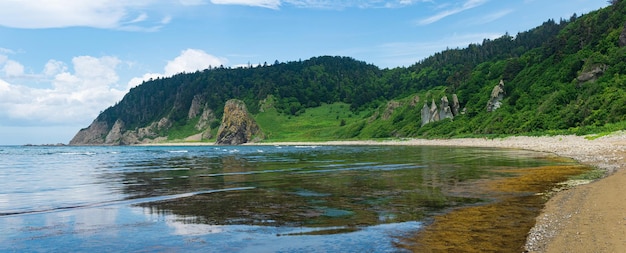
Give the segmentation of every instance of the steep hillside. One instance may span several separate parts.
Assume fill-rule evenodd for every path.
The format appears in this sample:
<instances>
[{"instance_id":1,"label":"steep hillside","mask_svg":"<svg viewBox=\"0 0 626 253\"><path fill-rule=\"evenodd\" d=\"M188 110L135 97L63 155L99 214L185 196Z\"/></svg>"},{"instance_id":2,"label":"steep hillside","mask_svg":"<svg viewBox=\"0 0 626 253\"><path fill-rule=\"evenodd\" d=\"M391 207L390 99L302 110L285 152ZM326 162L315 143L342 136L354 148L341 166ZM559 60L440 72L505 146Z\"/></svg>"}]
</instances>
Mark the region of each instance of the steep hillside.
<instances>
[{"instance_id":1,"label":"steep hillside","mask_svg":"<svg viewBox=\"0 0 626 253\"><path fill-rule=\"evenodd\" d=\"M82 129L70 143L75 145L126 144L172 140L183 140L189 136L202 136L193 140L213 140L224 113L225 102L230 99L243 100L251 114L261 118L269 111L283 116L271 118L293 121L308 121L310 116L306 111L325 105L340 103L349 105L351 119L341 121L331 130L325 130L324 136L336 138L357 138L454 136L473 134L515 134L597 126L626 120L626 3L617 0L612 6L579 17L573 16L567 20L547 21L537 28L512 36L507 34L497 39L470 45L466 48L445 50L406 68L384 69L346 57L322 56L300 61L233 69L220 67L148 81L130 91L120 102L101 113L88 128ZM259 123L262 130L275 133L266 137L281 136L278 121L265 126L262 119ZM497 94L497 110L487 110L494 88L502 81L501 92ZM456 94L457 109L452 107ZM431 119L423 120L422 115L426 115Z\"/></svg>"}]
</instances>

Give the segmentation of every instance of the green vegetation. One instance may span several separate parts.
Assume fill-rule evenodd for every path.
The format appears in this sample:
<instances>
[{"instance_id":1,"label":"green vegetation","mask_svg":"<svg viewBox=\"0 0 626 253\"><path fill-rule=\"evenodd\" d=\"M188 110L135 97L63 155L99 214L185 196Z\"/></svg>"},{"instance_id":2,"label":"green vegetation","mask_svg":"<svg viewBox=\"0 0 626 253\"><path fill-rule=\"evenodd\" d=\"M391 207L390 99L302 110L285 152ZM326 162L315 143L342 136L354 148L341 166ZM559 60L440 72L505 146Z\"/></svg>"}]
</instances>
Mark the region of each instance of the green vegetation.
<instances>
[{"instance_id":1,"label":"green vegetation","mask_svg":"<svg viewBox=\"0 0 626 253\"><path fill-rule=\"evenodd\" d=\"M235 98L243 100L271 141L358 139L417 137L425 138L444 137L562 134L584 135L609 132L626 129L626 45L619 39L626 36L626 1L613 1L611 6L580 16L575 15L567 20L549 20L534 29L512 36L508 34L493 40L486 39L480 44L471 44L466 48L445 50L406 68L383 69L351 58L324 56L301 61L267 64L246 68L212 67L201 72L179 74L172 77L148 81L133 89L117 104L104 111L97 119L111 126L117 120L122 120L128 130L143 127L166 117L175 125L161 134L171 139L178 139L200 132L192 128L199 118L188 118L188 112L194 97L200 97L219 119L222 115L224 103L229 99ZM442 95L451 100L451 94L457 94L461 108L466 108L466 113L451 120L445 120L421 126L421 108L434 100L438 105ZM504 80L506 95L499 109L490 113L485 110L492 89L500 80ZM213 132L218 124L212 124Z\"/></svg>"},{"instance_id":2,"label":"green vegetation","mask_svg":"<svg viewBox=\"0 0 626 253\"><path fill-rule=\"evenodd\" d=\"M604 170L598 169L594 169L572 177L570 177L570 180L595 180L600 179L606 176L606 171Z\"/></svg>"},{"instance_id":3,"label":"green vegetation","mask_svg":"<svg viewBox=\"0 0 626 253\"><path fill-rule=\"evenodd\" d=\"M260 125L268 140L273 141L296 141L300 140L323 141L335 140L337 129L343 128L347 125L361 120L361 117L350 110L350 105L343 103L336 103L332 104L324 104L318 107L308 109L303 113L297 116L279 113L274 107L264 112L257 114L256 121Z\"/></svg>"}]
</instances>

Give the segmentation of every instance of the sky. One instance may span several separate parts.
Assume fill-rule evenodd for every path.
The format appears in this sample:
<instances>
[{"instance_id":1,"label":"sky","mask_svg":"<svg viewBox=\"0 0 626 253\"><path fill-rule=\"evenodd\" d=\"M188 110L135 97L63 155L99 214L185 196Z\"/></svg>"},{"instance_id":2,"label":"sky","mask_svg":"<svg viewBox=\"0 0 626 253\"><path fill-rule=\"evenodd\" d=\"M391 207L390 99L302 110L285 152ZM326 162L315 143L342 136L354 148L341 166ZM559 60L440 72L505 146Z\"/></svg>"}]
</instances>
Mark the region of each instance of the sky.
<instances>
[{"instance_id":1,"label":"sky","mask_svg":"<svg viewBox=\"0 0 626 253\"><path fill-rule=\"evenodd\" d=\"M447 48L460 48L508 33L512 36L540 25L548 19L567 19L575 13L580 15L609 5L603 0L327 0L93 0L86 1L64 0L0 0L0 145L45 144L67 143L80 129L88 126L100 112L120 101L129 89L149 79L205 69L211 66L235 67L268 63L304 60L317 56L347 56L384 68L406 67Z\"/></svg>"}]
</instances>

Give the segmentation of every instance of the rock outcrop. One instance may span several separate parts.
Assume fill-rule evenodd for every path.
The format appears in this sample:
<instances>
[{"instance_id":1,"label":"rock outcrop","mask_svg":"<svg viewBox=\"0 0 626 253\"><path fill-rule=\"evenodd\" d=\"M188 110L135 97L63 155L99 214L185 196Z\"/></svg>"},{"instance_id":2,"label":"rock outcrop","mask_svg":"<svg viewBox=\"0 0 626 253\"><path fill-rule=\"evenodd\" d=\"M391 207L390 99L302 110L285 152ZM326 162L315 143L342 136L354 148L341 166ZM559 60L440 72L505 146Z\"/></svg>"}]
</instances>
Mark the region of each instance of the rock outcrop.
<instances>
[{"instance_id":1,"label":"rock outcrop","mask_svg":"<svg viewBox=\"0 0 626 253\"><path fill-rule=\"evenodd\" d=\"M435 103L434 98L431 103L430 109L429 112L430 113L429 122L434 122L439 121L440 117L438 109Z\"/></svg>"},{"instance_id":2,"label":"rock outcrop","mask_svg":"<svg viewBox=\"0 0 626 253\"><path fill-rule=\"evenodd\" d=\"M582 83L590 81L594 81L598 78L605 72L608 67L604 64L600 64L592 68L587 71L582 72L577 78L578 83Z\"/></svg>"},{"instance_id":3,"label":"rock outcrop","mask_svg":"<svg viewBox=\"0 0 626 253\"><path fill-rule=\"evenodd\" d=\"M216 144L223 145L237 145L256 141L263 138L263 134L256 122L249 113L244 102L240 100L232 99L226 102L224 109L224 113L221 125L218 131Z\"/></svg>"},{"instance_id":4,"label":"rock outcrop","mask_svg":"<svg viewBox=\"0 0 626 253\"><path fill-rule=\"evenodd\" d=\"M69 145L100 145L104 144L104 137L109 133L110 129L108 125L105 121L100 121L96 119L86 128L81 129L74 137L70 140Z\"/></svg>"},{"instance_id":5,"label":"rock outcrop","mask_svg":"<svg viewBox=\"0 0 626 253\"><path fill-rule=\"evenodd\" d=\"M440 120L447 119L453 119L454 117L459 115L459 110L460 106L458 98L456 94L452 94L452 98L453 102L450 104L447 96L442 96L440 104L438 108L434 99L431 102L430 108L425 102L421 110L421 127L429 123L436 122Z\"/></svg>"},{"instance_id":6,"label":"rock outcrop","mask_svg":"<svg viewBox=\"0 0 626 253\"><path fill-rule=\"evenodd\" d=\"M424 103L424 105L421 110L421 126L423 126L429 123L430 123L431 114L430 113L430 109L426 103Z\"/></svg>"},{"instance_id":7,"label":"rock outcrop","mask_svg":"<svg viewBox=\"0 0 626 253\"><path fill-rule=\"evenodd\" d=\"M456 94L452 94L452 102L451 109L454 116L458 116L460 113L459 114L460 104L458 98Z\"/></svg>"},{"instance_id":8,"label":"rock outcrop","mask_svg":"<svg viewBox=\"0 0 626 253\"><path fill-rule=\"evenodd\" d=\"M452 110L449 104L448 98L445 96L444 95L441 99L440 108L439 114L440 120L447 119L453 119L454 117Z\"/></svg>"},{"instance_id":9,"label":"rock outcrop","mask_svg":"<svg viewBox=\"0 0 626 253\"><path fill-rule=\"evenodd\" d=\"M128 129L124 121L118 118L112 125L101 119L97 119L88 127L79 131L69 143L71 145L127 145L151 143L155 143L167 140L167 136L160 134L171 128L173 124L169 117L165 116L157 121L152 122L146 126ZM210 124L217 119L214 113L206 104L200 96L195 96L188 111L188 120L199 118L194 127L199 132L184 139L184 141L200 141L212 138Z\"/></svg>"},{"instance_id":10,"label":"rock outcrop","mask_svg":"<svg viewBox=\"0 0 626 253\"><path fill-rule=\"evenodd\" d=\"M487 112L491 112L496 110L501 107L502 103L501 101L504 99L505 92L504 88L504 84L503 80L500 80L499 84L494 87L491 93L490 98L487 105Z\"/></svg>"},{"instance_id":11,"label":"rock outcrop","mask_svg":"<svg viewBox=\"0 0 626 253\"><path fill-rule=\"evenodd\" d=\"M403 105L400 102L396 101L389 101L381 117L384 120L389 120L392 114L394 113L395 109L396 109Z\"/></svg>"}]
</instances>

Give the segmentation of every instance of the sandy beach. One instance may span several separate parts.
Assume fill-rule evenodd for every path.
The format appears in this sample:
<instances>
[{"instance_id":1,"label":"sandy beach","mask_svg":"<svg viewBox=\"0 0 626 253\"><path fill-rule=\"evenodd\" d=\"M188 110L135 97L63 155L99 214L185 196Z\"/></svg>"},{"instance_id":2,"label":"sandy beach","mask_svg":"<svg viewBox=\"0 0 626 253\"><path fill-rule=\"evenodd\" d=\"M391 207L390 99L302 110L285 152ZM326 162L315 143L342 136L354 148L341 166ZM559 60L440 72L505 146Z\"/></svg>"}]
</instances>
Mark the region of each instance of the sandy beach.
<instances>
[{"instance_id":1,"label":"sandy beach","mask_svg":"<svg viewBox=\"0 0 626 253\"><path fill-rule=\"evenodd\" d=\"M581 185L557 193L547 202L543 211L536 219L536 224L528 235L526 246L527 252L626 252L626 193L626 170L621 169L626 166L626 132L617 132L612 134L593 139L580 136L514 137L488 139L474 138L435 140L413 139L382 141L333 141L321 143L299 142L262 143L253 145L424 145L503 148L521 149L551 153L559 156L571 158L583 164L604 170L607 176L592 183ZM207 143L171 143L166 145L211 145Z\"/></svg>"}]
</instances>

